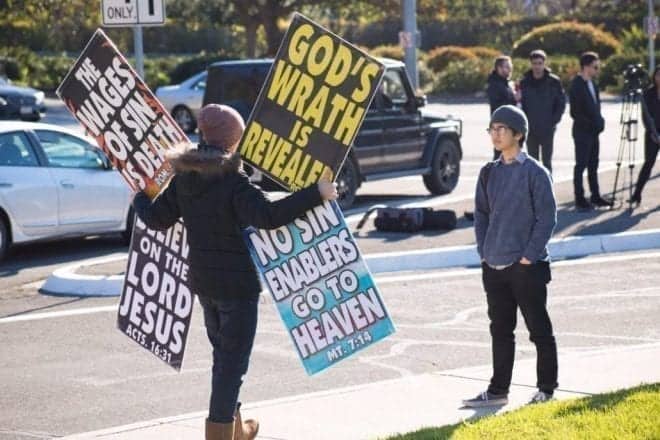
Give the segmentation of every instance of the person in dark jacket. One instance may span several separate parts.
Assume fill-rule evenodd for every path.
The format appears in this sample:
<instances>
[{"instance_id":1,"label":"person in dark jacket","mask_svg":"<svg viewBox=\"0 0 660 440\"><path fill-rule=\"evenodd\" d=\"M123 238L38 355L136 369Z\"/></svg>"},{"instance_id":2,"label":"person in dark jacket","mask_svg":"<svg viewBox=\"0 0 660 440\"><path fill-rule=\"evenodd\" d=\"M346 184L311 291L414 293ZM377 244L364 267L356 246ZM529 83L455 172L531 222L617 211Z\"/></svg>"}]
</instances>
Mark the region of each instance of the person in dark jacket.
<instances>
[{"instance_id":1,"label":"person in dark jacket","mask_svg":"<svg viewBox=\"0 0 660 440\"><path fill-rule=\"evenodd\" d=\"M643 121L645 129L644 158L644 163L640 171L633 195L630 202L639 206L641 203L641 197L643 189L649 178L657 157L660 146L660 132L658 131L660 127L660 66L656 66L651 77L651 84L645 91L643 97L644 104Z\"/></svg>"},{"instance_id":2,"label":"person in dark jacket","mask_svg":"<svg viewBox=\"0 0 660 440\"><path fill-rule=\"evenodd\" d=\"M494 146L503 153L498 159L485 165L480 171L475 196L475 231L478 253L482 262L482 279L486 295L492 345L493 374L488 389L473 398L464 400L463 404L469 408L507 404L515 354L515 331L517 319L517 309L521 312L537 352L537 390L529 403L540 403L551 399L557 386L557 350L551 322L546 307L547 285L551 277L547 245L556 224L556 204L548 171L521 149L528 131L528 122L523 112L515 106L505 105L493 112L488 130Z\"/></svg>"},{"instance_id":3,"label":"person in dark jacket","mask_svg":"<svg viewBox=\"0 0 660 440\"><path fill-rule=\"evenodd\" d=\"M188 234L189 245L190 283L202 306L207 333L213 349L212 387L209 414L206 424L206 439L234 439L249 440L257 437L258 423L253 420L241 421L238 398L243 376L247 370L256 330L258 296L262 289L258 275L242 236L242 231L247 224L266 229L273 229L291 222L306 211L326 200L334 200L337 196L335 183L321 182L294 193L276 202L269 201L261 190L250 183L247 176L242 170L240 156L236 151L244 128L243 120L237 111L228 106L209 104L199 112L198 125L202 138L198 148L185 151L170 158L176 173L165 189L152 202L143 191L136 194L133 205L138 216L152 229L166 230L182 217Z\"/></svg>"},{"instance_id":4,"label":"person in dark jacket","mask_svg":"<svg viewBox=\"0 0 660 440\"><path fill-rule=\"evenodd\" d=\"M612 206L612 202L602 198L599 190L598 177L599 149L599 134L604 130L605 122L601 114L601 104L598 88L594 81L600 71L600 61L598 55L594 52L584 52L580 58L581 71L572 79L569 91L570 105L570 113L573 120L572 134L575 144L574 191L576 209L590 209L592 204L599 207ZM584 197L583 180L583 174L586 167L588 174L588 180L591 193L590 202Z\"/></svg>"},{"instance_id":5,"label":"person in dark jacket","mask_svg":"<svg viewBox=\"0 0 660 440\"><path fill-rule=\"evenodd\" d=\"M543 50L534 50L530 54L531 69L525 73L520 83L521 99L522 108L529 120L529 132L526 143L529 155L538 160L540 150L543 164L552 174L552 163L553 145L555 130L565 110L566 98L559 77L551 73L550 69L545 66L547 56Z\"/></svg>"},{"instance_id":6,"label":"person in dark jacket","mask_svg":"<svg viewBox=\"0 0 660 440\"><path fill-rule=\"evenodd\" d=\"M516 93L512 87L510 81L513 68L512 62L509 56L502 55L496 58L493 70L490 74L487 80L487 93L491 115L497 108L503 105L517 105L517 99ZM493 149L493 158L497 159L500 153L497 149Z\"/></svg>"}]
</instances>

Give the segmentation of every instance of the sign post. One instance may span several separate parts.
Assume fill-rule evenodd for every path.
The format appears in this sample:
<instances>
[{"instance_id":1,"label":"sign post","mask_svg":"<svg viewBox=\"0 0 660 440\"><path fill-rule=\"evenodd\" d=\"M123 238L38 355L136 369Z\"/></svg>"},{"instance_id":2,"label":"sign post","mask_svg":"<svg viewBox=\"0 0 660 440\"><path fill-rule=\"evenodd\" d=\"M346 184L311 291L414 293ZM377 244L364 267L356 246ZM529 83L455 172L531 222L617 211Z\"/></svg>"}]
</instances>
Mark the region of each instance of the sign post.
<instances>
[{"instance_id":1,"label":"sign post","mask_svg":"<svg viewBox=\"0 0 660 440\"><path fill-rule=\"evenodd\" d=\"M166 16L164 0L102 0L101 9L103 26L110 27L133 27L134 39L134 48L136 63L136 69L140 77L144 79L144 64L143 47L142 26L157 26L164 25Z\"/></svg>"}]
</instances>

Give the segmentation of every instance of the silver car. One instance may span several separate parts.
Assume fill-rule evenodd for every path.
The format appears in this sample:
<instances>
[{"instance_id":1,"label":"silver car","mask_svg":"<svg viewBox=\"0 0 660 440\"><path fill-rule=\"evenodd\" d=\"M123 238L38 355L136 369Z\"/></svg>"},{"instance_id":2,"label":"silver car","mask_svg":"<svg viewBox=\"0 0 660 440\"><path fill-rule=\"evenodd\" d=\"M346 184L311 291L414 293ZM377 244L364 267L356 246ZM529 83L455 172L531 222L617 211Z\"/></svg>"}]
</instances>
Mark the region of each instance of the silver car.
<instances>
[{"instance_id":1,"label":"silver car","mask_svg":"<svg viewBox=\"0 0 660 440\"><path fill-rule=\"evenodd\" d=\"M133 218L130 190L128 186L101 150L93 145L91 141L72 131L54 125L3 120L0 124L0 260L5 257L11 244L71 236L83 236L110 233L121 233L125 241L130 240Z\"/></svg>"},{"instance_id":2,"label":"silver car","mask_svg":"<svg viewBox=\"0 0 660 440\"><path fill-rule=\"evenodd\" d=\"M203 71L191 77L179 84L160 87L155 92L156 96L180 126L184 132L191 133L195 130L197 116L202 106L202 102L206 86L207 72Z\"/></svg>"}]
</instances>

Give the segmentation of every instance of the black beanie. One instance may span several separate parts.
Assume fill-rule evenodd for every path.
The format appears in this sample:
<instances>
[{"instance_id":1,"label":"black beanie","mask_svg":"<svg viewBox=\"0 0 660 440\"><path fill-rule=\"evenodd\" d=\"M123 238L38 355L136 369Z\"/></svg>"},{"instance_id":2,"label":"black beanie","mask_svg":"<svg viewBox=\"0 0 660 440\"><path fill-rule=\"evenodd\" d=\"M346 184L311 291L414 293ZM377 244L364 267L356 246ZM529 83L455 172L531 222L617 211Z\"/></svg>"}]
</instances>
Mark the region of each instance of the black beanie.
<instances>
[{"instance_id":1,"label":"black beanie","mask_svg":"<svg viewBox=\"0 0 660 440\"><path fill-rule=\"evenodd\" d=\"M515 106L511 105L503 105L496 109L491 116L490 124L496 122L501 123L522 134L526 139L528 132L528 121L526 116L522 110Z\"/></svg>"}]
</instances>

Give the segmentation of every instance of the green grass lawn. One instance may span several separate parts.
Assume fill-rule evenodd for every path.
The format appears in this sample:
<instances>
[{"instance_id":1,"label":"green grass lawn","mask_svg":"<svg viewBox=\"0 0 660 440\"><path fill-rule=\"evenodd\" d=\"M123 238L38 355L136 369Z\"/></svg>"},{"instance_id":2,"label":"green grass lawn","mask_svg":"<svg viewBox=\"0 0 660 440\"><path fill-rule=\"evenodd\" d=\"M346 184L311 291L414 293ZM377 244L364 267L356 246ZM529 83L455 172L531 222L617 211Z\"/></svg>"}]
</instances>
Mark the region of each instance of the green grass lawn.
<instances>
[{"instance_id":1,"label":"green grass lawn","mask_svg":"<svg viewBox=\"0 0 660 440\"><path fill-rule=\"evenodd\" d=\"M505 414L485 417L477 420L435 428L427 428L415 432L388 438L388 440L429 440L452 439L460 440L505 439L609 439L613 440L628 439L660 440L660 383L658 383L584 398L561 401L554 401L543 404L527 406Z\"/></svg>"}]
</instances>

